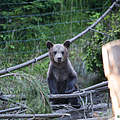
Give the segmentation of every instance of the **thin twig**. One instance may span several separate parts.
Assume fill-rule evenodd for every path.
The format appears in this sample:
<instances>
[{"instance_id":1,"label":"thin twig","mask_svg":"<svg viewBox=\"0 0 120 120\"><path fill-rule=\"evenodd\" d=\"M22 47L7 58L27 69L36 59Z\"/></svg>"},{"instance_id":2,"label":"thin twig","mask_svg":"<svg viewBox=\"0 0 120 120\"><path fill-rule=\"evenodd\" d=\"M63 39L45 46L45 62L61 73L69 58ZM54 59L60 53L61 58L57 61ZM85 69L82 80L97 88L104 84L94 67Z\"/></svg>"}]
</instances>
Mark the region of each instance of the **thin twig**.
<instances>
[{"instance_id":1,"label":"thin twig","mask_svg":"<svg viewBox=\"0 0 120 120\"><path fill-rule=\"evenodd\" d=\"M94 104L93 103L92 92L90 92L90 99L91 103L92 115L93 118L94 109L93 111L93 106Z\"/></svg>"},{"instance_id":2,"label":"thin twig","mask_svg":"<svg viewBox=\"0 0 120 120\"><path fill-rule=\"evenodd\" d=\"M0 98L0 99L4 101L8 101L13 103L14 104L18 105L31 111L33 112L31 113L35 113L32 109L25 105L14 101L6 97L1 99L1 95Z\"/></svg>"},{"instance_id":3,"label":"thin twig","mask_svg":"<svg viewBox=\"0 0 120 120\"><path fill-rule=\"evenodd\" d=\"M83 99L79 94L79 97L82 102L84 110L84 118L86 119L87 118L86 115L86 107Z\"/></svg>"},{"instance_id":4,"label":"thin twig","mask_svg":"<svg viewBox=\"0 0 120 120\"><path fill-rule=\"evenodd\" d=\"M19 75L15 73L11 73L9 74L1 75L0 78L12 76L14 76Z\"/></svg>"},{"instance_id":5,"label":"thin twig","mask_svg":"<svg viewBox=\"0 0 120 120\"><path fill-rule=\"evenodd\" d=\"M92 28L91 29L92 31L97 32L108 37L109 35L106 33L104 33L100 31L96 30Z\"/></svg>"}]
</instances>

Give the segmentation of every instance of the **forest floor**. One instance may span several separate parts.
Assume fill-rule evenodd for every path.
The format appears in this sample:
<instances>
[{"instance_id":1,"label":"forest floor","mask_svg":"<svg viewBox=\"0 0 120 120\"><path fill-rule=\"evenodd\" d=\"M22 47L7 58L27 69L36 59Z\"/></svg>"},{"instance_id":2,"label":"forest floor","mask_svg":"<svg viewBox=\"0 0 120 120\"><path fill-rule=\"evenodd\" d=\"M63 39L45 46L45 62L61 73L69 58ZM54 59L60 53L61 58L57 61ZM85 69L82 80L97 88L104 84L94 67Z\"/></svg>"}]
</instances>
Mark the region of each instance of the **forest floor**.
<instances>
[{"instance_id":1,"label":"forest floor","mask_svg":"<svg viewBox=\"0 0 120 120\"><path fill-rule=\"evenodd\" d=\"M107 100L109 99L111 98L109 98L107 99L106 96L107 93L101 93L103 94L93 95L93 107L89 109L89 107L85 108L85 109L80 107L79 109L73 108L72 106L68 105L64 105L62 106L61 104L61 108L55 110L52 112L59 113L67 113L71 114L71 118L67 117L57 119L60 120L112 120L112 106L110 101ZM89 104L88 102L87 104Z\"/></svg>"}]
</instances>

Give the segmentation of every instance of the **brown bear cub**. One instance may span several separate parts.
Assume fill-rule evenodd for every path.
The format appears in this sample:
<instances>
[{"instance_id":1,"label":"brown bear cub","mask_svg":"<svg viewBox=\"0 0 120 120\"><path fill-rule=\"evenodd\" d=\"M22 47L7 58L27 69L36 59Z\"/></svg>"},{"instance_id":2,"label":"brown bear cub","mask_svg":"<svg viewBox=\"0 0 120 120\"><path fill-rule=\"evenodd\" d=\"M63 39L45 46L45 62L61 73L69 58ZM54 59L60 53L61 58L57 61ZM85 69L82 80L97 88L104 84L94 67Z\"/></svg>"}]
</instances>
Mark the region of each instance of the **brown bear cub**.
<instances>
[{"instance_id":1,"label":"brown bear cub","mask_svg":"<svg viewBox=\"0 0 120 120\"><path fill-rule=\"evenodd\" d=\"M54 44L49 41L47 43L47 47L49 50L49 54L50 62L48 71L47 75L47 79L50 92L50 94L65 94L72 93L76 91L77 91L76 83L77 81L77 75L73 67L72 66L70 61L68 57L68 49L70 45L70 40L69 42L68 40L63 43L65 44ZM66 104L71 103L71 105L78 105L79 103L78 98L70 98L68 99L57 99L53 101L52 100L53 104L59 104L63 103L61 104L66 103Z\"/></svg>"}]
</instances>

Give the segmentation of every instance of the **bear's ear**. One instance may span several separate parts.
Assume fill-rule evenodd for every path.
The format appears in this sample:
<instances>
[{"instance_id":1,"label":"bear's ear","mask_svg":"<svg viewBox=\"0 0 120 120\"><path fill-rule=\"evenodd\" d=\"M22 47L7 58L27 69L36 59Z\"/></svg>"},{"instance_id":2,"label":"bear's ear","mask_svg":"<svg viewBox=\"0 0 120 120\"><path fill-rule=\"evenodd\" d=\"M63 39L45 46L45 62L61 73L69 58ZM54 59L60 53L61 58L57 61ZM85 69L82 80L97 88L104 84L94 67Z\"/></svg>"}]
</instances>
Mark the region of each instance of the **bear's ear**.
<instances>
[{"instance_id":1,"label":"bear's ear","mask_svg":"<svg viewBox=\"0 0 120 120\"><path fill-rule=\"evenodd\" d=\"M70 45L70 41L68 40L66 40L63 45L67 48L69 48Z\"/></svg>"},{"instance_id":2,"label":"bear's ear","mask_svg":"<svg viewBox=\"0 0 120 120\"><path fill-rule=\"evenodd\" d=\"M53 47L53 43L49 41L47 41L47 48L49 49Z\"/></svg>"}]
</instances>

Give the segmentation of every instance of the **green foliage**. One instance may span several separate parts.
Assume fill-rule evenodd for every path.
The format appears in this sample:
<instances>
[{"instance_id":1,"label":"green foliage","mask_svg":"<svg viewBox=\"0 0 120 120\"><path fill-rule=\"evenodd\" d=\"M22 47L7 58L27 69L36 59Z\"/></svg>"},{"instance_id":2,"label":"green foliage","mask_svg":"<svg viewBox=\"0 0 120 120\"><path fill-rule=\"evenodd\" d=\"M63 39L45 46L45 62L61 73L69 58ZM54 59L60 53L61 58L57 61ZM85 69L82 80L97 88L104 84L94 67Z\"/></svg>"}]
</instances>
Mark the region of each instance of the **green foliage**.
<instances>
[{"instance_id":1,"label":"green foliage","mask_svg":"<svg viewBox=\"0 0 120 120\"><path fill-rule=\"evenodd\" d=\"M47 50L46 45L46 41L49 40L55 43L62 43L67 39L69 39L76 35L82 31L87 27L96 21L105 10L110 4L110 0L103 0L101 1L95 0L45 0L47 1L33 0L28 1L22 0L2 0L0 6L1 10L0 21L0 31L4 31L0 33L0 69L7 68L34 58L46 52ZM95 30L105 33L109 35L109 37L101 34L102 33L92 31L81 38L77 40L72 44L70 54L70 58L79 76L80 76L84 68L89 73L90 72L98 74L100 79L104 78L103 71L102 63L101 50L102 45L112 40L120 38L120 27L119 23L120 19L119 14L120 10L116 15L113 10L113 13L105 17L104 21L98 24L95 28ZM6 94L25 95L27 99L26 104L36 113L46 113L50 112L49 102L47 96L49 92L46 80L45 81L49 62L48 58L34 64L29 67L23 68L15 72L19 75L13 77L3 78L0 82L1 90ZM21 102L20 96L18 97L17 102ZM11 4L2 5L2 3L15 3ZM83 63L85 63L85 67L81 67ZM24 2L30 2L27 4ZM29 109L27 112L30 113Z\"/></svg>"},{"instance_id":2,"label":"green foliage","mask_svg":"<svg viewBox=\"0 0 120 120\"><path fill-rule=\"evenodd\" d=\"M27 105L29 109L27 109L27 113L33 113L31 112L38 113L47 113L51 112L51 110L49 104L48 97L47 97L49 90L48 92L48 87L46 83L44 81L43 77L39 75L40 76L34 75L30 75L30 71L29 70L29 74L24 71L25 72L15 72L16 76L14 77L3 78L1 82L0 81L0 86L3 86L0 89L3 93L9 94L16 95L16 99L12 100L18 102L23 102L21 98L22 98L24 95L26 99L24 103L25 104Z\"/></svg>"},{"instance_id":3,"label":"green foliage","mask_svg":"<svg viewBox=\"0 0 120 120\"><path fill-rule=\"evenodd\" d=\"M104 22L106 24L100 23L95 28L95 30L100 32L95 32L93 33L91 32L92 37L89 39L86 40L89 41L88 44L84 47L84 56L83 59L85 62L86 63L86 68L88 72L94 72L98 74L98 76L100 76L100 80L104 79L104 73L103 74L102 51L101 50L103 50L101 49L103 44L104 45L106 43L112 40L116 40L116 39L119 39L120 37L119 37L119 33L120 33L120 25L118 24L118 21L120 20L120 16L119 16L119 10L117 14L114 13L113 11L112 15L109 15L105 17ZM100 14L99 13L94 13L94 12L91 14L90 18L92 22L90 22L88 24L91 24L94 23L100 17ZM105 33L106 35L103 35ZM108 30L106 31L106 29ZM98 33L101 32L101 33ZM103 33L103 34L100 34ZM110 24L108 25L108 24ZM107 31L109 31L107 32ZM109 25L110 25L110 26Z\"/></svg>"},{"instance_id":4,"label":"green foliage","mask_svg":"<svg viewBox=\"0 0 120 120\"><path fill-rule=\"evenodd\" d=\"M6 55L11 57L11 53L13 53L12 58L16 60L11 64L18 64L18 63L26 61L27 59L31 57L31 54L34 54L34 56L32 55L32 58L35 57L36 51L39 55L41 54L45 52L46 52L46 42L47 40L51 40L52 42L56 43L60 42L61 43L65 40L70 38L85 29L87 25L87 22L82 22L83 19L88 20L89 14L91 14L91 11L88 10L95 7L97 6L91 6L95 4L95 0L91 2L91 1L87 0L86 2L82 0L72 0L70 3L69 0L60 0L40 1L35 0L29 1L32 3L25 4L20 4L25 2L27 2L23 0L19 1L13 0L15 1L3 1L3 3L15 3L12 5L13 4L0 5L2 10L1 14L2 15L0 16L5 18L0 18L1 28L2 31L8 31L0 35L0 41L2 44L0 47L1 50L0 57L4 59L6 58ZM107 3L108 2L103 0L102 2L97 2L97 5L101 5L99 7L105 3ZM87 10L89 11L84 11L84 15L83 13L83 9L89 9ZM72 23L72 21L81 21L76 23ZM10 65L5 62L5 66L9 66ZM68 21L69 24L64 23ZM21 56L25 59L20 59L21 57ZM51 24L53 23L59 23L55 24ZM60 23L62 23L64 24L59 24Z\"/></svg>"},{"instance_id":5,"label":"green foliage","mask_svg":"<svg viewBox=\"0 0 120 120\"><path fill-rule=\"evenodd\" d=\"M54 21L55 17L51 15L49 15L49 13L54 11L58 11L60 8L61 1L59 0L52 0L44 2L34 1L30 4L21 5L17 6L12 10L9 7L9 11L3 10L2 13L2 17L4 17L3 24L1 24L1 30L4 31L8 31L7 34L1 34L0 37L0 42L1 42L5 41L3 45L1 46L0 47L3 51L2 53L11 53L15 51L19 53L19 52L24 51L22 52L29 51L33 51L30 53L34 52L44 50L38 54L40 54L46 51L45 48L46 41L48 40L51 33L51 29L48 25L44 26L44 24L49 24L50 19L51 20ZM15 56L16 61L20 59L18 58L22 56L20 55L16 55L18 56ZM28 55L26 56L24 53L23 57L30 57L32 55ZM14 30L13 32L8 32L11 31ZM20 2L24 2L24 0L23 1ZM11 19L10 17L11 15ZM41 13L43 14L40 14ZM16 16L18 17L15 17ZM8 24L5 24L6 23Z\"/></svg>"}]
</instances>

